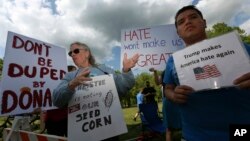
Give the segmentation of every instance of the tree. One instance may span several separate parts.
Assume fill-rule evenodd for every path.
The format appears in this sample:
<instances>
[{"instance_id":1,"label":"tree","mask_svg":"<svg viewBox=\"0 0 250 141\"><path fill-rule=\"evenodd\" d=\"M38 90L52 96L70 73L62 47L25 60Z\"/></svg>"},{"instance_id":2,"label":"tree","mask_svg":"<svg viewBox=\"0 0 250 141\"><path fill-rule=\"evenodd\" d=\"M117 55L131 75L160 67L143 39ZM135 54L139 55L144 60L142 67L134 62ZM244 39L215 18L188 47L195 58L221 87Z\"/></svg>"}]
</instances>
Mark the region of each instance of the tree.
<instances>
[{"instance_id":1,"label":"tree","mask_svg":"<svg viewBox=\"0 0 250 141\"><path fill-rule=\"evenodd\" d=\"M136 97L137 93L142 89L140 88L144 88L145 86L145 82L148 81L149 81L151 86L153 86L156 90L157 95L156 96L157 99L161 99L161 91L160 86L157 86L154 81L153 75L149 73L144 72L140 74L135 77L135 80L136 82L132 89L129 92L129 93L119 99L121 99L122 106L125 107L125 105L128 107L132 106L130 105L135 105L136 103Z\"/></svg>"},{"instance_id":2,"label":"tree","mask_svg":"<svg viewBox=\"0 0 250 141\"><path fill-rule=\"evenodd\" d=\"M222 23L216 23L218 24L214 24L212 27L212 29L207 30L208 39L209 38L210 38L218 36L232 31L237 30L243 42L248 43L246 44L250 44L250 35L246 35L248 34L244 31L246 30L241 29L238 27L233 27L226 25L228 24Z\"/></svg>"},{"instance_id":3,"label":"tree","mask_svg":"<svg viewBox=\"0 0 250 141\"><path fill-rule=\"evenodd\" d=\"M3 66L3 59L0 58L0 70L2 70Z\"/></svg>"},{"instance_id":4,"label":"tree","mask_svg":"<svg viewBox=\"0 0 250 141\"><path fill-rule=\"evenodd\" d=\"M0 80L2 76L3 63L3 59L0 58Z\"/></svg>"}]
</instances>

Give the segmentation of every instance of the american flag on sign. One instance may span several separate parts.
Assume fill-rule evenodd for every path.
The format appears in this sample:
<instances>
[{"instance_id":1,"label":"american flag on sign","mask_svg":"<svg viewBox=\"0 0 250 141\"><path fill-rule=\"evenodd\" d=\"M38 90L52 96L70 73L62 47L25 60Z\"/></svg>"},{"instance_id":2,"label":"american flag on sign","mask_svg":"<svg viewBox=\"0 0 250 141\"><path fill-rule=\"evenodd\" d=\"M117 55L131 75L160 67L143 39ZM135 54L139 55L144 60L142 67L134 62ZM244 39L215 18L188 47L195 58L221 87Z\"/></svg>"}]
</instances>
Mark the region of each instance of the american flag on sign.
<instances>
[{"instance_id":1,"label":"american flag on sign","mask_svg":"<svg viewBox=\"0 0 250 141\"><path fill-rule=\"evenodd\" d=\"M217 68L215 64L213 65L206 65L203 67L198 67L193 69L195 76L196 80L205 79L212 77L214 78L217 77L221 76L221 74Z\"/></svg>"}]
</instances>

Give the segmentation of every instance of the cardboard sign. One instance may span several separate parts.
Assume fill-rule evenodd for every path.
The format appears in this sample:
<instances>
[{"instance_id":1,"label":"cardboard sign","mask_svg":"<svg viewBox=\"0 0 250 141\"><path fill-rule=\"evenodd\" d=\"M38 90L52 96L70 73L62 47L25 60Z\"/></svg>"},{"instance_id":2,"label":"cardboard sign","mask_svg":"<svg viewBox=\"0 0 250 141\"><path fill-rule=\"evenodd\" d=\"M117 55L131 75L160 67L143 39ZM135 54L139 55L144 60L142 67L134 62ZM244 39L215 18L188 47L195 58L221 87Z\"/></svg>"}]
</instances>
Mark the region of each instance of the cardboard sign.
<instances>
[{"instance_id":1,"label":"cardboard sign","mask_svg":"<svg viewBox=\"0 0 250 141\"><path fill-rule=\"evenodd\" d=\"M113 77L113 75L103 75L101 76L92 77L92 81L86 84L83 84L77 87L74 95L69 104L68 111L69 112L68 117L68 141L75 141L80 139L82 140L91 141L102 140L111 137L119 135L127 132L127 128L124 119L121 107L120 102L116 88Z\"/></svg>"},{"instance_id":2,"label":"cardboard sign","mask_svg":"<svg viewBox=\"0 0 250 141\"><path fill-rule=\"evenodd\" d=\"M188 47L184 49L173 54L176 69L179 79L181 85L187 85L192 87L196 90L211 89L215 89L223 87L233 86L233 82L235 79L248 72L250 72L250 65L249 56L246 51L237 33L236 32L232 32L225 35L203 41Z\"/></svg>"},{"instance_id":3,"label":"cardboard sign","mask_svg":"<svg viewBox=\"0 0 250 141\"><path fill-rule=\"evenodd\" d=\"M1 93L0 97L1 103L0 107L1 111L0 115L12 115L25 113L29 113L38 108L44 109L46 110L55 108L52 103L52 93L53 89L57 86L61 79L67 71L67 67L66 52L65 48L63 48L41 41L11 32L8 32L4 61L3 72L0 88Z\"/></svg>"},{"instance_id":4,"label":"cardboard sign","mask_svg":"<svg viewBox=\"0 0 250 141\"><path fill-rule=\"evenodd\" d=\"M137 69L143 71L148 71L149 68L153 67L158 70L164 70L166 66L166 63L170 55L174 52L184 47L184 43L181 38L177 35L175 26L172 24L170 25L166 25L147 27L133 28L129 29L125 29L121 31L121 63L119 64L122 64L123 58L125 53L127 53L129 58L130 57L138 52L140 56L140 57L138 62L134 68L132 69Z\"/></svg>"}]
</instances>

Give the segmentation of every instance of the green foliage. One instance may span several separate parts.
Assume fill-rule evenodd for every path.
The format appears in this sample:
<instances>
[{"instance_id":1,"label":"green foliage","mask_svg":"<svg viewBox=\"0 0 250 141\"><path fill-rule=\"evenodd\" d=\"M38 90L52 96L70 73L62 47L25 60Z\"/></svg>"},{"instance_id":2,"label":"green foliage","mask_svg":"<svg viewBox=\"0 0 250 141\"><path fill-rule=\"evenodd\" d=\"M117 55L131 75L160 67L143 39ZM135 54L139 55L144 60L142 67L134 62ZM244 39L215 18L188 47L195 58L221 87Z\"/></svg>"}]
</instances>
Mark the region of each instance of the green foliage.
<instances>
[{"instance_id":1,"label":"green foliage","mask_svg":"<svg viewBox=\"0 0 250 141\"><path fill-rule=\"evenodd\" d=\"M2 70L3 66L3 59L0 58L0 70Z\"/></svg>"},{"instance_id":2,"label":"green foliage","mask_svg":"<svg viewBox=\"0 0 250 141\"><path fill-rule=\"evenodd\" d=\"M243 42L250 44L250 35L246 35L248 34L244 31L246 30L241 29L238 27L233 27L226 25L228 24L222 23L216 23L218 24L214 24L212 27L212 29L207 30L208 39L209 38L210 38L218 36L232 31L237 30Z\"/></svg>"},{"instance_id":3,"label":"green foliage","mask_svg":"<svg viewBox=\"0 0 250 141\"><path fill-rule=\"evenodd\" d=\"M134 87L128 92L130 93L120 98L121 100L122 107L131 107L132 105L136 105L136 96L139 91L146 86L146 81L149 81L151 86L155 88L157 94L155 98L157 99L155 100L161 100L161 91L160 86L158 86L155 84L153 74L148 73L144 72L140 74L135 77L136 82L135 83Z\"/></svg>"}]
</instances>

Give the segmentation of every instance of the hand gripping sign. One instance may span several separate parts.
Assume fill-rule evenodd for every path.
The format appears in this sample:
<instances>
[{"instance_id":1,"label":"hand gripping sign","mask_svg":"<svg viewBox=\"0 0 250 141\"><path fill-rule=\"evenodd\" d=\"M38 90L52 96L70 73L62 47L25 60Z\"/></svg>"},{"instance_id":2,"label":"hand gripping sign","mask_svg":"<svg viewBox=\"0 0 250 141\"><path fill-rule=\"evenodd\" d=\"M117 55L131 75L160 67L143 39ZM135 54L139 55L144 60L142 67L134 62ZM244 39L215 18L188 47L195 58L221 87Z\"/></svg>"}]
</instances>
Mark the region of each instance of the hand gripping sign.
<instances>
[{"instance_id":1,"label":"hand gripping sign","mask_svg":"<svg viewBox=\"0 0 250 141\"><path fill-rule=\"evenodd\" d=\"M187 85L192 87L196 90L213 89L224 87L233 86L233 81L238 77L250 71L250 65L249 56L246 51L236 32L232 32L227 34L214 38L202 41L186 48L182 50L178 51L173 54L174 60L175 65L179 80L181 85Z\"/></svg>"},{"instance_id":2,"label":"hand gripping sign","mask_svg":"<svg viewBox=\"0 0 250 141\"><path fill-rule=\"evenodd\" d=\"M127 128L123 116L119 99L115 84L114 82L113 75L105 75L101 76L92 77L92 81L86 84L83 84L77 87L74 95L69 104L68 111L69 111L68 118L68 141L75 141L80 139L89 141L93 141L100 140L115 136L120 134L127 133Z\"/></svg>"}]
</instances>

